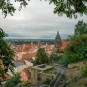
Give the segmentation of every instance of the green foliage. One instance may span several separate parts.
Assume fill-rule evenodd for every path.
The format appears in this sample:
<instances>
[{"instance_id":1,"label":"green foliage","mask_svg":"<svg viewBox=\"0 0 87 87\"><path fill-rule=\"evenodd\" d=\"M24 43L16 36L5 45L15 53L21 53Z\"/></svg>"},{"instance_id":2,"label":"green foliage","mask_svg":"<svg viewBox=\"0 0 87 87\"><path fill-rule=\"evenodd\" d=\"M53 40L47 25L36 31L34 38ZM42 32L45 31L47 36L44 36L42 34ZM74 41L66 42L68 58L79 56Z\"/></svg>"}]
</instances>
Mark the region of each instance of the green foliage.
<instances>
[{"instance_id":1,"label":"green foliage","mask_svg":"<svg viewBox=\"0 0 87 87\"><path fill-rule=\"evenodd\" d=\"M75 36L74 35L71 39L71 40L69 44L65 49L64 51L64 55L62 59L62 61L66 64L67 64L75 62L82 60L87 59L87 34L83 34L85 35Z\"/></svg>"},{"instance_id":2,"label":"green foliage","mask_svg":"<svg viewBox=\"0 0 87 87\"><path fill-rule=\"evenodd\" d=\"M20 83L20 75L19 74L15 74L17 75L13 75L15 76L13 77L9 80L7 81L5 87L16 87L17 84Z\"/></svg>"},{"instance_id":3,"label":"green foliage","mask_svg":"<svg viewBox=\"0 0 87 87\"><path fill-rule=\"evenodd\" d=\"M21 10L23 6L25 7L28 3L27 4L27 0L13 0L13 2L10 0L0 0L0 8L2 11L2 12L5 16L5 17L9 14L13 15L13 13L14 13L16 9L14 5L15 2L19 2L20 4L19 10ZM28 1L29 1L30 0L28 0Z\"/></svg>"},{"instance_id":4,"label":"green foliage","mask_svg":"<svg viewBox=\"0 0 87 87\"><path fill-rule=\"evenodd\" d=\"M36 56L34 63L34 65L45 64L43 63L48 63L48 57L44 49L45 48L39 48L39 49Z\"/></svg>"},{"instance_id":5,"label":"green foliage","mask_svg":"<svg viewBox=\"0 0 87 87\"><path fill-rule=\"evenodd\" d=\"M30 82L28 81L24 83L20 83L15 87L30 87Z\"/></svg>"},{"instance_id":6,"label":"green foliage","mask_svg":"<svg viewBox=\"0 0 87 87\"><path fill-rule=\"evenodd\" d=\"M76 19L79 13L82 17L83 14L87 15L87 3L86 5L87 1L87 0L50 0L50 3L54 3L55 7L56 6L54 10L54 13L56 13L60 16L64 14L66 14L67 17L72 18L74 16ZM77 15L77 13L78 13L78 14Z\"/></svg>"},{"instance_id":7,"label":"green foliage","mask_svg":"<svg viewBox=\"0 0 87 87\"><path fill-rule=\"evenodd\" d=\"M8 39L6 40L8 43L17 44L15 45L27 44L31 44L31 43L35 44L39 44L39 43L43 45L47 44L52 45L54 44L54 40L46 39L42 40L41 38L41 40L39 39L41 41L39 41L36 39Z\"/></svg>"},{"instance_id":8,"label":"green foliage","mask_svg":"<svg viewBox=\"0 0 87 87\"><path fill-rule=\"evenodd\" d=\"M49 85L51 83L51 79L49 78L47 78L45 82L44 83L44 84Z\"/></svg>"},{"instance_id":9,"label":"green foliage","mask_svg":"<svg viewBox=\"0 0 87 87\"><path fill-rule=\"evenodd\" d=\"M4 79L6 78L4 76L5 74L8 70L9 68L12 72L13 70L14 64L12 63L13 59L14 53L12 50L11 48L10 50L10 48L4 40L4 38L6 35L2 29L0 27L0 62L2 62L0 65L0 76Z\"/></svg>"},{"instance_id":10,"label":"green foliage","mask_svg":"<svg viewBox=\"0 0 87 87\"><path fill-rule=\"evenodd\" d=\"M76 19L78 15L77 14L77 13L81 15L82 17L83 14L87 15L87 3L86 5L87 1L87 0L49 0L50 3L54 3L55 7L54 9L54 13L58 14L60 16L64 14L66 14L67 17L72 18L74 16ZM4 14L6 17L8 13L9 14L13 15L14 11L15 13L16 8L14 4L15 2L19 2L20 4L19 10L21 10L24 5L25 8L27 4L28 6L28 1L31 1L29 0L13 0L13 2L10 0L0 0L0 9L1 9L3 14Z\"/></svg>"},{"instance_id":11,"label":"green foliage","mask_svg":"<svg viewBox=\"0 0 87 87\"><path fill-rule=\"evenodd\" d=\"M75 26L75 35L78 35L87 34L87 23L86 23L82 21L78 21L78 22Z\"/></svg>"},{"instance_id":12,"label":"green foliage","mask_svg":"<svg viewBox=\"0 0 87 87\"><path fill-rule=\"evenodd\" d=\"M20 81L20 75L18 73L14 75L11 79L6 82L5 87L30 87L30 82L29 81L25 82L24 83Z\"/></svg>"},{"instance_id":13,"label":"green foliage","mask_svg":"<svg viewBox=\"0 0 87 87\"><path fill-rule=\"evenodd\" d=\"M58 53L64 53L64 50L58 50L57 54Z\"/></svg>"},{"instance_id":14,"label":"green foliage","mask_svg":"<svg viewBox=\"0 0 87 87\"><path fill-rule=\"evenodd\" d=\"M58 56L53 53L53 54L50 55L50 61L51 63L56 62L58 62L60 58L60 56Z\"/></svg>"},{"instance_id":15,"label":"green foliage","mask_svg":"<svg viewBox=\"0 0 87 87\"><path fill-rule=\"evenodd\" d=\"M57 58L55 54L51 54L50 56L50 60L51 62L56 61Z\"/></svg>"},{"instance_id":16,"label":"green foliage","mask_svg":"<svg viewBox=\"0 0 87 87\"><path fill-rule=\"evenodd\" d=\"M87 63L86 63L82 70L82 75L83 77L87 77Z\"/></svg>"}]
</instances>

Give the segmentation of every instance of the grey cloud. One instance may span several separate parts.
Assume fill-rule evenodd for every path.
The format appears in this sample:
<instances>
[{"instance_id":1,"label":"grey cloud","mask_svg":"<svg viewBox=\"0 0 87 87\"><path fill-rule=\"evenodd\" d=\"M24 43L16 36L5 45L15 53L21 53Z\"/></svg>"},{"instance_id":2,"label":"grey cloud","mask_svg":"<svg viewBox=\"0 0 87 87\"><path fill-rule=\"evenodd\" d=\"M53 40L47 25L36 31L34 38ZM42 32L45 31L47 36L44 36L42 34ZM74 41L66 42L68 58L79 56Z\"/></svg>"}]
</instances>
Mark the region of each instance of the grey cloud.
<instances>
[{"instance_id":1,"label":"grey cloud","mask_svg":"<svg viewBox=\"0 0 87 87\"><path fill-rule=\"evenodd\" d=\"M53 13L54 5L49 5L49 4L48 0L47 2L38 0L33 0L31 1L30 1L28 6L27 7L22 9L19 13L19 11L16 11L15 15L14 13L14 16L8 16L8 17L4 19L2 15L0 15L0 27L4 29L5 32L9 34L9 37L20 38L20 37L23 38L54 38L58 30L62 38L67 37L69 35L70 35L74 34L74 30L75 24L79 21L77 20L81 20L83 19L86 23L87 21L85 14L83 17L77 17L79 18L75 20L74 18L72 19L67 18L65 15L61 17L60 17L57 15ZM19 6L16 3L17 7Z\"/></svg>"}]
</instances>

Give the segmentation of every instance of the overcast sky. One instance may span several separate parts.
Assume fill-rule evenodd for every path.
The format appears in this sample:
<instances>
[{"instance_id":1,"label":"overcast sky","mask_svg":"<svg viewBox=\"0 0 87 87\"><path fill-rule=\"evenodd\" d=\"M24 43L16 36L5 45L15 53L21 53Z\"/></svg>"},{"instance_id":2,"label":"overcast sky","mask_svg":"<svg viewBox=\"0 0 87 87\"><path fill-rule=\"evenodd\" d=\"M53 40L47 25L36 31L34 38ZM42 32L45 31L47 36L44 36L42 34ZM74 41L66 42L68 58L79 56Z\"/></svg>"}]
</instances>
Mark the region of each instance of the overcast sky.
<instances>
[{"instance_id":1,"label":"overcast sky","mask_svg":"<svg viewBox=\"0 0 87 87\"><path fill-rule=\"evenodd\" d=\"M66 38L68 35L72 35L74 33L74 29L75 25L78 21L78 20L82 20L83 19L86 23L87 21L87 20L86 16L81 17L77 17L79 18L75 20L76 19L70 19L65 16L60 17L56 14L53 13L54 7L54 5L49 5L49 2L44 0L43 1L37 0L32 0L28 3L30 4L25 8L24 8L20 11L16 11L14 15L15 16L10 16L9 14L6 18L2 18L5 16L1 15L0 16L0 27L7 33L8 33L10 38L24 38L22 39L26 38L33 39L31 38L35 39L37 38L42 39L40 38L45 39L43 38L48 39L53 39L55 36L57 32L58 30L62 38ZM18 3L14 6L19 7L19 4Z\"/></svg>"}]
</instances>

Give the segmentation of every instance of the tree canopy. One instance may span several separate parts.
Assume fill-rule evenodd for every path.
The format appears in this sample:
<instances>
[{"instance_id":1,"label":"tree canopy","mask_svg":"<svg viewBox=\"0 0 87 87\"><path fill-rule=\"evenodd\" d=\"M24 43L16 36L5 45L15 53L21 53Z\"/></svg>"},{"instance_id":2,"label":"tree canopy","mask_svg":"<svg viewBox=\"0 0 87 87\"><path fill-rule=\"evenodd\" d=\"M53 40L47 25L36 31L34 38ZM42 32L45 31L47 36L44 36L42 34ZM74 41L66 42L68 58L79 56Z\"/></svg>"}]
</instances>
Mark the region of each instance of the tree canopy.
<instances>
[{"instance_id":1,"label":"tree canopy","mask_svg":"<svg viewBox=\"0 0 87 87\"><path fill-rule=\"evenodd\" d=\"M78 21L78 22L75 26L75 35L78 35L87 34L87 23L86 23L82 21Z\"/></svg>"},{"instance_id":2,"label":"tree canopy","mask_svg":"<svg viewBox=\"0 0 87 87\"><path fill-rule=\"evenodd\" d=\"M72 18L74 16L76 19L77 17L77 13L81 15L85 14L86 16L87 14L87 0L50 0L50 3L54 3L56 7L55 6L54 13L58 13L56 14L61 15L66 14L67 17Z\"/></svg>"},{"instance_id":3,"label":"tree canopy","mask_svg":"<svg viewBox=\"0 0 87 87\"><path fill-rule=\"evenodd\" d=\"M15 13L16 7L14 5L15 2L19 2L20 4L19 11L24 5L24 8L27 4L28 6L27 0L13 0L13 2L10 0L0 0L0 9L2 10L2 14L6 15L5 16L5 17L9 14L13 15L14 11ZM29 1L30 0L28 0L28 1Z\"/></svg>"},{"instance_id":4,"label":"tree canopy","mask_svg":"<svg viewBox=\"0 0 87 87\"><path fill-rule=\"evenodd\" d=\"M45 64L43 63L48 63L48 57L44 49L45 48L39 48L39 49L36 56L34 63L34 65Z\"/></svg>"},{"instance_id":5,"label":"tree canopy","mask_svg":"<svg viewBox=\"0 0 87 87\"><path fill-rule=\"evenodd\" d=\"M14 64L12 63L14 55L14 51L13 53L12 49L10 49L10 48L6 42L4 41L4 37L8 34L4 34L6 33L0 28L0 76L4 79L6 77L4 77L6 73L8 70L9 68L12 72L13 70L13 68ZM0 80L0 82L1 82L1 81Z\"/></svg>"},{"instance_id":6,"label":"tree canopy","mask_svg":"<svg viewBox=\"0 0 87 87\"><path fill-rule=\"evenodd\" d=\"M87 59L87 34L82 34L84 35L74 36L72 37L68 45L65 49L64 52L64 56L62 62L63 60L65 64L67 64L80 61L81 60Z\"/></svg>"},{"instance_id":7,"label":"tree canopy","mask_svg":"<svg viewBox=\"0 0 87 87\"><path fill-rule=\"evenodd\" d=\"M15 74L11 79L6 82L5 87L16 87L17 84L21 82L20 79L20 75L19 74Z\"/></svg>"},{"instance_id":8,"label":"tree canopy","mask_svg":"<svg viewBox=\"0 0 87 87\"><path fill-rule=\"evenodd\" d=\"M82 75L83 77L87 77L87 63L85 63L85 65L82 70Z\"/></svg>"},{"instance_id":9,"label":"tree canopy","mask_svg":"<svg viewBox=\"0 0 87 87\"><path fill-rule=\"evenodd\" d=\"M87 14L87 0L48 0L50 4L53 3L54 3L55 7L54 9L54 13L59 14L57 15L61 15L65 14L67 17L72 18L74 16L76 19L77 17L77 13L81 15L85 14L86 16ZM20 3L19 11L24 5L24 8L27 4L28 6L28 1L31 1L29 0L13 0L14 2L11 2L11 0L0 0L0 9L1 9L3 14L4 14L6 17L8 13L9 14L13 15L14 11L15 13L16 7L14 5L15 2L18 2Z\"/></svg>"},{"instance_id":10,"label":"tree canopy","mask_svg":"<svg viewBox=\"0 0 87 87\"><path fill-rule=\"evenodd\" d=\"M79 21L75 26L75 30L74 33L75 31L74 35L69 38L70 40L69 39L69 44L67 46L64 50L64 55L62 59L59 61L63 61L63 63L67 64L80 61L81 60L87 59L87 23L83 22L84 21Z\"/></svg>"}]
</instances>

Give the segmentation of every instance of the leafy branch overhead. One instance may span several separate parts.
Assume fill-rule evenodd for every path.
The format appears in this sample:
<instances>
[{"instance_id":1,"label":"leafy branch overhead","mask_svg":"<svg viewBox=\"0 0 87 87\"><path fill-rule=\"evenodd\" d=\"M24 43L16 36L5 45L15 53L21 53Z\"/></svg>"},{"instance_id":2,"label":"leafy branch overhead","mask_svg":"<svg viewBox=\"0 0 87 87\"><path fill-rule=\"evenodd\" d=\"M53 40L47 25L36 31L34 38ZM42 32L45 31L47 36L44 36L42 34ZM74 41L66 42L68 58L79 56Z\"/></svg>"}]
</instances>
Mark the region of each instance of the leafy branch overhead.
<instances>
[{"instance_id":1,"label":"leafy branch overhead","mask_svg":"<svg viewBox=\"0 0 87 87\"><path fill-rule=\"evenodd\" d=\"M50 0L50 3L54 3L56 7L55 6L54 13L57 13L59 15L66 14L67 17L72 18L74 16L76 19L77 17L77 13L81 15L85 14L86 16L87 14L87 0Z\"/></svg>"},{"instance_id":2,"label":"leafy branch overhead","mask_svg":"<svg viewBox=\"0 0 87 87\"><path fill-rule=\"evenodd\" d=\"M83 19L82 21L78 21L78 22L75 26L75 35L78 35L87 34L87 23L83 22Z\"/></svg>"},{"instance_id":3,"label":"leafy branch overhead","mask_svg":"<svg viewBox=\"0 0 87 87\"><path fill-rule=\"evenodd\" d=\"M12 3L11 0L0 0L0 9L2 10L2 14L6 15L5 16L5 17L9 14L13 15L14 11L15 13L16 7L15 8L14 3L19 2L20 4L19 10L21 10L24 5L24 8L27 4L28 6L27 0L14 0ZM28 1L29 1L30 0L28 0Z\"/></svg>"},{"instance_id":4,"label":"leafy branch overhead","mask_svg":"<svg viewBox=\"0 0 87 87\"><path fill-rule=\"evenodd\" d=\"M87 15L87 0L47 0L51 3L49 4L54 3L55 7L54 9L54 13L58 14L60 16L64 14L68 17L70 18L75 17L73 18L77 18L77 17L79 13L82 17L83 14ZM29 0L14 0L12 4L11 0L0 0L0 9L1 9L3 14L4 14L6 17L8 13L9 14L13 15L14 11L15 13L16 7L14 5L15 2L19 2L20 4L19 10L21 10L24 5L25 8L27 4L28 6L28 1L31 1ZM43 0L39 0L41 1Z\"/></svg>"}]
</instances>

